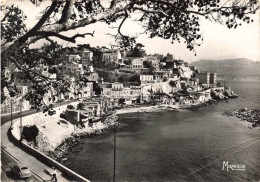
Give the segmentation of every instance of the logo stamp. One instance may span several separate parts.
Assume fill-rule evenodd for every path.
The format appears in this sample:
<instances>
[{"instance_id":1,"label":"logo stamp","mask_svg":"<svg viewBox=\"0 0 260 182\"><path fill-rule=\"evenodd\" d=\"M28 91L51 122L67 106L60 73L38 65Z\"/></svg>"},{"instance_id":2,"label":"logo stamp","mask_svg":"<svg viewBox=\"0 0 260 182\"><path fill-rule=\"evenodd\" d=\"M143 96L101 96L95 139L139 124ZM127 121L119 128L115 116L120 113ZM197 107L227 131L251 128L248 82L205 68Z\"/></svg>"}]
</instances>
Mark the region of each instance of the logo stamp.
<instances>
[{"instance_id":1,"label":"logo stamp","mask_svg":"<svg viewBox=\"0 0 260 182\"><path fill-rule=\"evenodd\" d=\"M222 171L225 170L228 172L230 171L228 170L237 171L245 171L245 167L247 167L245 165L237 164L229 164L229 162L227 161L223 161L223 164Z\"/></svg>"}]
</instances>

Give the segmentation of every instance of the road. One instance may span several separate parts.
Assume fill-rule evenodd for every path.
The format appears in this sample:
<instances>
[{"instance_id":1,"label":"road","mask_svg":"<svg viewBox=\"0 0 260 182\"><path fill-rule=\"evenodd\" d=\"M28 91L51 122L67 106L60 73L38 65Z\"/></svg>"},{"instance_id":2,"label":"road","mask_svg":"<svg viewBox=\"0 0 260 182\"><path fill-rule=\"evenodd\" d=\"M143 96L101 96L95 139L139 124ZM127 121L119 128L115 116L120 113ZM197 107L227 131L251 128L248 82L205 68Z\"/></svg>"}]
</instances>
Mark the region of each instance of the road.
<instances>
[{"instance_id":1,"label":"road","mask_svg":"<svg viewBox=\"0 0 260 182\"><path fill-rule=\"evenodd\" d=\"M6 150L1 149L1 160L2 164L1 177L1 181L22 181L20 182L24 181L28 182L37 181L43 181L43 180L39 178L39 177L32 173L32 176L30 178L20 179L18 175L16 175L13 171L12 173L11 167L18 163L20 163L5 151Z\"/></svg>"},{"instance_id":2,"label":"road","mask_svg":"<svg viewBox=\"0 0 260 182\"><path fill-rule=\"evenodd\" d=\"M30 109L32 110L22 111L21 117L22 115L22 117L33 114L37 112L41 112L42 111L37 111L34 109ZM2 125L10 121L11 120L11 116L9 113L8 115L2 116L1 117L1 125ZM59 103L54 103L54 107L58 107L59 106L68 104L68 101L63 102ZM12 118L13 120L20 117L20 113L18 111L17 113L13 113L12 116ZM73 102L75 101L71 101L69 102Z\"/></svg>"},{"instance_id":3,"label":"road","mask_svg":"<svg viewBox=\"0 0 260 182\"><path fill-rule=\"evenodd\" d=\"M18 147L18 146L11 142L9 137L8 136L8 131L11 125L10 116L11 115L7 115L5 116L1 116L1 147L5 149L3 150L2 148L1 153L1 181L50 181L50 176L44 171L47 169L51 170L50 166L48 166L41 162L36 158L27 153ZM24 164L28 166L37 176L35 175L34 175L30 178L24 180L20 180L11 170L10 172L10 166L11 166L19 162L19 161ZM37 112L36 110L29 110L27 111L23 111L21 115L25 116L33 114ZM69 181L66 177L63 177L63 175L59 175L57 176L59 180L64 182ZM69 104L67 100L66 102L58 103L54 104L54 107L57 107L63 105ZM20 117L19 113L16 113L12 115L13 120ZM40 176L40 178L36 177Z\"/></svg>"}]
</instances>

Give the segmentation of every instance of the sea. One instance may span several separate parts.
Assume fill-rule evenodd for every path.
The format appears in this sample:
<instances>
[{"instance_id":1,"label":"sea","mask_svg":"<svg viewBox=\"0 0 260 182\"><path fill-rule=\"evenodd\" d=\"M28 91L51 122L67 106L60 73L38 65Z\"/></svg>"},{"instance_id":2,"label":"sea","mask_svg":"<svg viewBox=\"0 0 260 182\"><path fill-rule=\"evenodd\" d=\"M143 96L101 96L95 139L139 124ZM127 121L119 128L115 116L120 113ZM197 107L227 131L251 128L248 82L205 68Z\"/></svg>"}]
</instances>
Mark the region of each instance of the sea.
<instances>
[{"instance_id":1,"label":"sea","mask_svg":"<svg viewBox=\"0 0 260 182\"><path fill-rule=\"evenodd\" d=\"M234 117L222 115L223 112L241 108L256 109L260 109L260 81L227 81L226 85L231 87L239 97L236 99L229 99L228 102L224 101L220 101L208 106L178 111L164 111L149 113L132 113L120 115L119 123L120 121L119 129L116 134L109 132L103 135L82 139L79 144L74 147L71 155L65 165L86 178L92 181L113 181L114 173L114 140L116 136L115 180L115 181L130 182L149 181L154 182L167 181L200 181L260 181L260 128L255 128L251 129L251 124Z\"/></svg>"}]
</instances>

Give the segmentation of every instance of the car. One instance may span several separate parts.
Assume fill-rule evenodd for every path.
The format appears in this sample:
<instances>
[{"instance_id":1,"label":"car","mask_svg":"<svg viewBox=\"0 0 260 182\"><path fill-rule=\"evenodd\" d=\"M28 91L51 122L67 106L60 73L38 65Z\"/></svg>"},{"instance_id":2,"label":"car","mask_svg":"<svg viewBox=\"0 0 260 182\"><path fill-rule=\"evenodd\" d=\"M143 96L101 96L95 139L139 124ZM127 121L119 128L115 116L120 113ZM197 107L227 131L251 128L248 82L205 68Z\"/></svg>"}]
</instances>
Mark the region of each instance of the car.
<instances>
[{"instance_id":1,"label":"car","mask_svg":"<svg viewBox=\"0 0 260 182\"><path fill-rule=\"evenodd\" d=\"M12 171L16 174L21 178L28 178L32 176L32 174L29 168L23 164L21 163L19 164L17 164L12 167Z\"/></svg>"}]
</instances>

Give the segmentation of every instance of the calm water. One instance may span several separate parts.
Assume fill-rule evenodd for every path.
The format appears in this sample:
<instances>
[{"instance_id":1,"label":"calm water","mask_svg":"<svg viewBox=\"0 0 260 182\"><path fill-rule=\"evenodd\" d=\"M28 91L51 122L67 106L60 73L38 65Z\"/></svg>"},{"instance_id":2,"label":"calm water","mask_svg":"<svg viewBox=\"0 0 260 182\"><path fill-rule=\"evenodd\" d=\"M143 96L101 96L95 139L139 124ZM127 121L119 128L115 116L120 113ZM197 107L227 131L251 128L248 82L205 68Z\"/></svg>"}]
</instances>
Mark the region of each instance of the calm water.
<instances>
[{"instance_id":1,"label":"calm water","mask_svg":"<svg viewBox=\"0 0 260 182\"><path fill-rule=\"evenodd\" d=\"M260 129L253 130L242 124L238 119L220 115L225 110L239 109L244 107L251 108L260 109L260 82L244 82L234 81L228 83L239 95L238 99L230 100L227 102L219 102L209 106L195 109L176 112L172 111L168 111L155 113L140 113L140 119L120 119L120 130L117 134L116 181L253 181L260 180ZM67 166L92 181L112 181L113 177L113 134L108 134L91 138L83 139L79 145L75 146L73 155L75 158L69 160ZM238 164L247 166L245 171L222 171L223 161L229 161L229 164ZM137 116L137 114L126 114L121 117L130 117Z\"/></svg>"}]
</instances>

